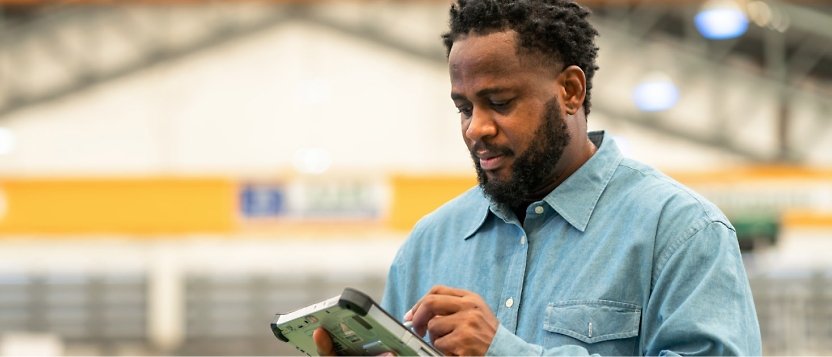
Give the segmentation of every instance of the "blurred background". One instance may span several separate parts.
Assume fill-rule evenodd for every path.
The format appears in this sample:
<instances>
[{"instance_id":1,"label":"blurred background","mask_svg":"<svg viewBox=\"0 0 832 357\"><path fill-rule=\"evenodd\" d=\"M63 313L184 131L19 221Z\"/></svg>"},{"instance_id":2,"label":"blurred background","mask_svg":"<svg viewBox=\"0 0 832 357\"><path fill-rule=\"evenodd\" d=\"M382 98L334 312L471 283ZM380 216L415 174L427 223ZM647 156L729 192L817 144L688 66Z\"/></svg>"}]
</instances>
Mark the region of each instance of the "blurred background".
<instances>
[{"instance_id":1,"label":"blurred background","mask_svg":"<svg viewBox=\"0 0 832 357\"><path fill-rule=\"evenodd\" d=\"M448 1L156 2L50 2L21 0L0 2L0 355L298 355L297 351L275 339L268 327L275 314L339 294L348 285L380 299L389 262L412 226L424 214L477 183L449 94L445 55L439 36L446 29ZM832 355L832 6L826 2L734 1L583 1L593 12L601 49L588 127L608 130L628 157L653 165L717 203L734 222L756 301L766 355Z\"/></svg>"}]
</instances>

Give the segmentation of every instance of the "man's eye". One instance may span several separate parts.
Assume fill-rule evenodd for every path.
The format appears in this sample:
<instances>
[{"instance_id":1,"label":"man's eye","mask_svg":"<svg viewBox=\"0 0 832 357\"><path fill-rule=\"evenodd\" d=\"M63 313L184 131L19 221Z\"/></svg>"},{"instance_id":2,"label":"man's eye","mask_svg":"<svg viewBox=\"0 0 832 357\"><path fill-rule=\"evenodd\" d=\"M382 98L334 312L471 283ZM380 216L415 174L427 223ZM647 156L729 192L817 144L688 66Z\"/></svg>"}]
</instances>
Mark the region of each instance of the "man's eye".
<instances>
[{"instance_id":1,"label":"man's eye","mask_svg":"<svg viewBox=\"0 0 832 357\"><path fill-rule=\"evenodd\" d=\"M494 108L498 109L502 109L507 107L511 102L511 100L507 100L505 101L491 101L490 105Z\"/></svg>"},{"instance_id":2,"label":"man's eye","mask_svg":"<svg viewBox=\"0 0 832 357\"><path fill-rule=\"evenodd\" d=\"M467 117L470 117L472 114L472 108L464 107L459 107L457 108L459 112L459 113Z\"/></svg>"}]
</instances>

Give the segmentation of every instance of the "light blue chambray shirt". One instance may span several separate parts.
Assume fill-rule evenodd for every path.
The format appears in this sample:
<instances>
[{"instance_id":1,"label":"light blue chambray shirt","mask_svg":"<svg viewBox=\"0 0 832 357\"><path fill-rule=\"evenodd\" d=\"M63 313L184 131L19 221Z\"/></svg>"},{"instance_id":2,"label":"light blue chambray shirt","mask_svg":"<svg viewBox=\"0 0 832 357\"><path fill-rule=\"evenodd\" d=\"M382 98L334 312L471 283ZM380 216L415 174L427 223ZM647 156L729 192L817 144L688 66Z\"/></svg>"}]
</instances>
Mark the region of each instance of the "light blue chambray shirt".
<instances>
[{"instance_id":1,"label":"light blue chambray shirt","mask_svg":"<svg viewBox=\"0 0 832 357\"><path fill-rule=\"evenodd\" d=\"M391 267L382 304L393 316L403 316L431 287L437 284L466 289L482 296L501 323L486 355L761 355L761 339L753 302L733 226L713 204L655 169L622 156L611 137L602 131L588 134L599 149L593 157L541 201L530 204L522 227L511 209L490 203L477 186L424 217L401 247Z\"/></svg>"}]
</instances>

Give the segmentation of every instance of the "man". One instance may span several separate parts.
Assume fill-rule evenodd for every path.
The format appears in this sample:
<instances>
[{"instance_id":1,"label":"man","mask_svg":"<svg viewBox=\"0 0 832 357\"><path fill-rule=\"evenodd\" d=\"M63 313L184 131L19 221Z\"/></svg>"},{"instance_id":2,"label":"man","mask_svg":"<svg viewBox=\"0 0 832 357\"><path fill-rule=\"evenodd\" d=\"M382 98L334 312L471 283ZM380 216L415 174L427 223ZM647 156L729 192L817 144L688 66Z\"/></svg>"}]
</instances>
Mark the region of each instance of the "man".
<instances>
[{"instance_id":1,"label":"man","mask_svg":"<svg viewBox=\"0 0 832 357\"><path fill-rule=\"evenodd\" d=\"M443 37L447 46L453 100L460 113L463 138L472 156L480 184L420 220L398 253L391 268L382 306L395 316L403 316L442 353L452 355L761 355L761 342L754 306L732 225L714 205L653 168L622 157L610 136L603 132L587 133L586 118L590 111L590 92L596 67L595 29L587 22L588 11L567 0L460 0L451 9L450 32ZM321 353L332 354L331 343L322 329L314 334Z\"/></svg>"}]
</instances>

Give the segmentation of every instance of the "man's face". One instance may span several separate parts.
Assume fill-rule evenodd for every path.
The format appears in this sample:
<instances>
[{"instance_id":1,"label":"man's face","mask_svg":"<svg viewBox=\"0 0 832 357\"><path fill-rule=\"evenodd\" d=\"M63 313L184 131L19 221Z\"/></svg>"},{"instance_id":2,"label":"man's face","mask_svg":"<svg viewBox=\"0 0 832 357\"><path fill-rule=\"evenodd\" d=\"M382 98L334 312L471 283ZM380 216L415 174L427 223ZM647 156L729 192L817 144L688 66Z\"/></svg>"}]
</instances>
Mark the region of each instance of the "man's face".
<instances>
[{"instance_id":1,"label":"man's face","mask_svg":"<svg viewBox=\"0 0 832 357\"><path fill-rule=\"evenodd\" d=\"M455 104L460 111L463 137L474 161L480 184L484 190L494 201L514 207L554 178L555 167L569 142L569 129L557 97L556 75L553 69L545 67L517 52L515 32L496 32L484 36L470 35L455 41L449 59L452 95Z\"/></svg>"},{"instance_id":2,"label":"man's face","mask_svg":"<svg viewBox=\"0 0 832 357\"><path fill-rule=\"evenodd\" d=\"M543 114L543 123L536 130L527 149L523 153L515 154L508 146L497 146L482 142L476 143L473 149L469 149L477 172L479 184L494 201L514 207L520 204L524 198L529 197L539 187L544 186L554 169L570 139L567 126L560 113L557 98L553 98L547 103L546 110ZM497 153L507 153L515 158L510 168L510 178L501 180L496 178L492 179L488 170L483 169L477 152L489 151Z\"/></svg>"}]
</instances>

